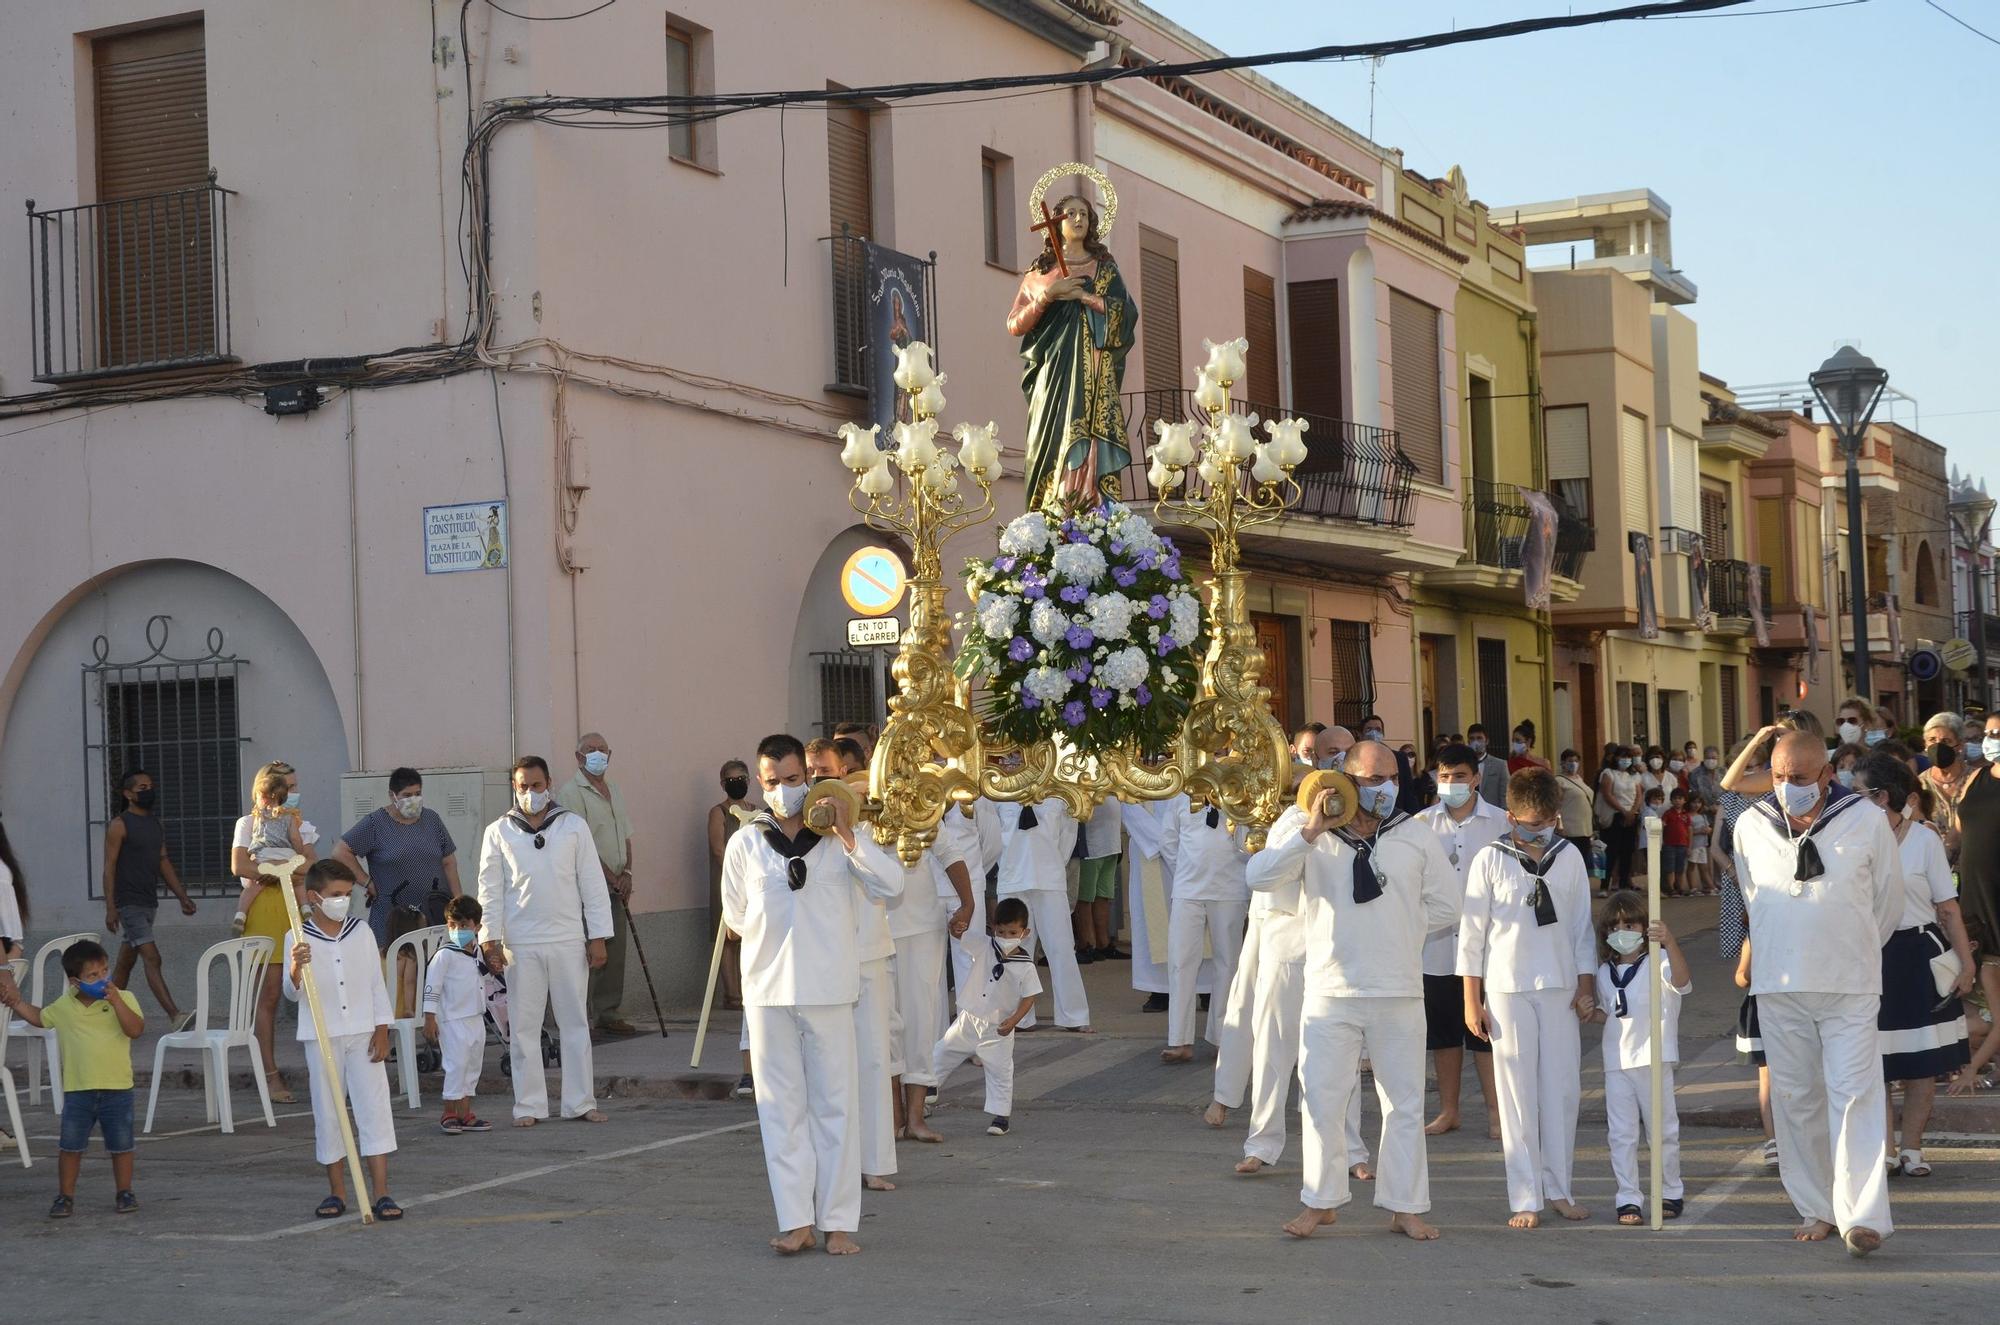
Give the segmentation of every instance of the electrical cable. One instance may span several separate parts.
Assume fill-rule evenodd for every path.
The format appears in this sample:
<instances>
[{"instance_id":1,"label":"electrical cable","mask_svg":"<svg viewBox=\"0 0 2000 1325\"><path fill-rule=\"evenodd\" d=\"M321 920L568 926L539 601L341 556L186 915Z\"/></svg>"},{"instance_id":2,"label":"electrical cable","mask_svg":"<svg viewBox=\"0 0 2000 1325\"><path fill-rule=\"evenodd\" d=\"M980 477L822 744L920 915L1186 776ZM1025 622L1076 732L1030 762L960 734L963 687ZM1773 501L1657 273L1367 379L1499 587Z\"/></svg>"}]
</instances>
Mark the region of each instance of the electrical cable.
<instances>
[{"instance_id":1,"label":"electrical cable","mask_svg":"<svg viewBox=\"0 0 2000 1325\"><path fill-rule=\"evenodd\" d=\"M611 7L618 0L605 0L593 7L576 13L552 16L538 16L522 14L505 8L493 0L486 0L490 7L503 14L529 22L562 22L588 17Z\"/></svg>"},{"instance_id":2,"label":"electrical cable","mask_svg":"<svg viewBox=\"0 0 2000 1325\"><path fill-rule=\"evenodd\" d=\"M1972 25L1944 8L1933 0L1925 0L1926 4L1955 23L1987 41L2000 45L2000 39L1993 36Z\"/></svg>"}]
</instances>

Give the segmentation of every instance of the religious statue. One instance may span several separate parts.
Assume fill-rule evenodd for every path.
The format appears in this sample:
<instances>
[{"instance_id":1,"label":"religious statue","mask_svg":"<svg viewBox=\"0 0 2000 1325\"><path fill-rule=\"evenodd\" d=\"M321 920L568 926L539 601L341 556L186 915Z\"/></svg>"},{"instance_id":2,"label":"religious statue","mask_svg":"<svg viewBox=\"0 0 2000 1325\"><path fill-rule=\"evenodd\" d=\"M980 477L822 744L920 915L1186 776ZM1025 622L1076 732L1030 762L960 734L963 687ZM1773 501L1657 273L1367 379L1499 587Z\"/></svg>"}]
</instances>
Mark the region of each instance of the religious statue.
<instances>
[{"instance_id":1,"label":"religious statue","mask_svg":"<svg viewBox=\"0 0 2000 1325\"><path fill-rule=\"evenodd\" d=\"M1130 463L1120 399L1125 359L1132 344L1138 312L1106 244L1116 215L1117 195L1102 172L1078 163L1066 163L1044 174L1030 195L1033 229L1043 234L1043 250L1024 276L1006 322L1009 333L1022 338L1023 390L1028 402L1026 488L1031 506L1088 504L1113 487L1116 475ZM1079 174L1095 183L1103 200L1102 211L1081 193L1065 196L1052 213L1042 199L1053 180Z\"/></svg>"}]
</instances>

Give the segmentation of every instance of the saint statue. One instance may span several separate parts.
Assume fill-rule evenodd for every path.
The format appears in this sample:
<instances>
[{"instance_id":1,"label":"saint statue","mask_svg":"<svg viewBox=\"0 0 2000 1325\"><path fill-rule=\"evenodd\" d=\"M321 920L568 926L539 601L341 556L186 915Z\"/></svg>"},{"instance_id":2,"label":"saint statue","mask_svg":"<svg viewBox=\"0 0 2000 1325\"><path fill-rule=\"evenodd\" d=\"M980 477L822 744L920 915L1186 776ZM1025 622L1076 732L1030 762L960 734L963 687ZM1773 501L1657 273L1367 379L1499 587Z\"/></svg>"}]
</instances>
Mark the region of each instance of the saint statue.
<instances>
[{"instance_id":1,"label":"saint statue","mask_svg":"<svg viewBox=\"0 0 2000 1325\"><path fill-rule=\"evenodd\" d=\"M1030 209L1042 216L1033 228L1043 233L1043 252L1024 275L1006 323L1010 334L1022 338L1024 367L1022 387L1028 403L1026 482L1030 505L1064 504L1078 506L1095 502L1130 461L1120 396L1126 356L1132 344L1138 312L1105 242L1116 213L1116 195L1101 172L1071 162L1044 175L1031 196ZM1064 197L1051 213L1041 196L1055 177L1083 174L1097 184L1104 199L1103 213L1081 193Z\"/></svg>"}]
</instances>

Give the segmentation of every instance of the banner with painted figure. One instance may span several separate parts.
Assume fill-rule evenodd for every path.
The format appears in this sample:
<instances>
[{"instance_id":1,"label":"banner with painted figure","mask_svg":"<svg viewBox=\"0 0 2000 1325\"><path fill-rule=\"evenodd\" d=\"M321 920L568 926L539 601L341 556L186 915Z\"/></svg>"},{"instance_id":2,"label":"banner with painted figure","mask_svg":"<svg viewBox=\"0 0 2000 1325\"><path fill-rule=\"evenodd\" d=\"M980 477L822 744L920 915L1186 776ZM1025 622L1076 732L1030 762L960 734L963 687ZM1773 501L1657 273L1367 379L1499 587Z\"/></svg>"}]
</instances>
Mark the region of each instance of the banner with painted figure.
<instances>
[{"instance_id":1,"label":"banner with painted figure","mask_svg":"<svg viewBox=\"0 0 2000 1325\"><path fill-rule=\"evenodd\" d=\"M1751 567L1747 579L1747 604L1753 624L1756 645L1761 648L1769 648L1771 639L1770 623L1766 615L1766 609L1763 577L1757 573L1758 568Z\"/></svg>"},{"instance_id":2,"label":"banner with painted figure","mask_svg":"<svg viewBox=\"0 0 2000 1325\"><path fill-rule=\"evenodd\" d=\"M882 426L882 444L888 445L887 433L899 419L899 395L893 380L896 350L918 340L935 346L928 323L928 312L924 294L927 287L927 261L864 240L864 350L872 421Z\"/></svg>"},{"instance_id":3,"label":"banner with painted figure","mask_svg":"<svg viewBox=\"0 0 2000 1325\"><path fill-rule=\"evenodd\" d=\"M1635 581L1638 601L1639 633L1644 639L1658 639L1660 634L1653 576L1653 544L1650 535L1636 530L1628 533L1629 546L1635 557Z\"/></svg>"},{"instance_id":4,"label":"banner with painted figure","mask_svg":"<svg viewBox=\"0 0 2000 1325\"><path fill-rule=\"evenodd\" d=\"M1704 632L1711 632L1715 629L1716 618L1711 606L1710 593L1710 576L1705 550L1705 540L1701 534L1690 534L1687 541L1687 549L1693 617L1696 628Z\"/></svg>"},{"instance_id":5,"label":"banner with painted figure","mask_svg":"<svg viewBox=\"0 0 2000 1325\"><path fill-rule=\"evenodd\" d=\"M1552 559L1558 524L1557 510L1548 495L1540 491L1524 488L1519 490L1529 513L1529 525L1522 549L1522 558L1525 604L1531 611L1548 611L1551 604Z\"/></svg>"},{"instance_id":6,"label":"banner with painted figure","mask_svg":"<svg viewBox=\"0 0 2000 1325\"><path fill-rule=\"evenodd\" d=\"M1807 647L1807 680L1811 685L1820 684L1820 644L1816 609L1810 604L1805 604L1800 607Z\"/></svg>"}]
</instances>

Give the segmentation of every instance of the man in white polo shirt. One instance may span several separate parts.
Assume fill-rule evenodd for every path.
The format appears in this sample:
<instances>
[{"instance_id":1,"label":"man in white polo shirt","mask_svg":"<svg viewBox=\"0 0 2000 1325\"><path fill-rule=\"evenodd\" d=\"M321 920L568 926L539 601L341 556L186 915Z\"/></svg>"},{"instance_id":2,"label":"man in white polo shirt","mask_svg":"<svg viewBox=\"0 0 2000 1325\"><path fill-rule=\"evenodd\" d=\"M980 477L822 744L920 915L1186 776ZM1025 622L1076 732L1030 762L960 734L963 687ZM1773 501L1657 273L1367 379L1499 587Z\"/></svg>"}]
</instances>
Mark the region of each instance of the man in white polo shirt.
<instances>
[{"instance_id":1,"label":"man in white polo shirt","mask_svg":"<svg viewBox=\"0 0 2000 1325\"><path fill-rule=\"evenodd\" d=\"M1876 1024L1880 1002L1881 948L1897 927L1903 895L1898 845L1884 815L1863 798L1831 783L1827 750L1818 735L1795 731L1781 738L1772 755L1773 792L1738 819L1733 852L1749 916L1752 984L1770 1075L1782 1182L1804 1222L1794 1235L1799 1241L1820 1241L1837 1229L1852 1255L1863 1256L1878 1248L1892 1231L1886 1177L1886 1096Z\"/></svg>"}]
</instances>

